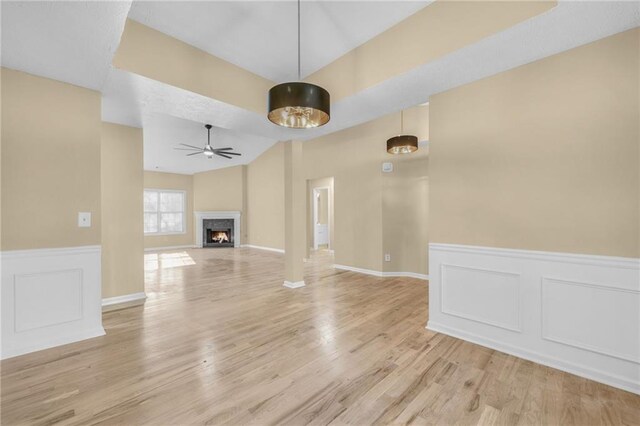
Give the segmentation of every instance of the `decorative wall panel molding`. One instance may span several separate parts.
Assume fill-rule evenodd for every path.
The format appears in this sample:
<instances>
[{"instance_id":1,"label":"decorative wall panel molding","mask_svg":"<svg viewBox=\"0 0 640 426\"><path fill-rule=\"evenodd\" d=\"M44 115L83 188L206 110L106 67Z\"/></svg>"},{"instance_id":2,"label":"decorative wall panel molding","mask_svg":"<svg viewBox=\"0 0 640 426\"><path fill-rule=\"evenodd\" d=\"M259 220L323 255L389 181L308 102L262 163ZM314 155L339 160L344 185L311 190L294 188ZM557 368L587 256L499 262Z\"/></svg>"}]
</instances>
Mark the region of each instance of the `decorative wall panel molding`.
<instances>
[{"instance_id":1,"label":"decorative wall panel molding","mask_svg":"<svg viewBox=\"0 0 640 426\"><path fill-rule=\"evenodd\" d=\"M441 264L441 279L443 283L441 294L441 308L444 313L517 332L521 332L520 319L520 291L521 279L520 274L489 269L473 268L455 265ZM473 285L467 284L473 281Z\"/></svg>"},{"instance_id":2,"label":"decorative wall panel molding","mask_svg":"<svg viewBox=\"0 0 640 426\"><path fill-rule=\"evenodd\" d=\"M101 320L101 246L80 247L8 251L0 253L2 268L1 298L2 342L0 353L2 359L94 337L105 334Z\"/></svg>"},{"instance_id":3,"label":"decorative wall panel molding","mask_svg":"<svg viewBox=\"0 0 640 426\"><path fill-rule=\"evenodd\" d=\"M640 259L545 252L443 244L429 244L429 262L431 270L429 288L429 320L426 328L466 340L640 394Z\"/></svg>"}]
</instances>

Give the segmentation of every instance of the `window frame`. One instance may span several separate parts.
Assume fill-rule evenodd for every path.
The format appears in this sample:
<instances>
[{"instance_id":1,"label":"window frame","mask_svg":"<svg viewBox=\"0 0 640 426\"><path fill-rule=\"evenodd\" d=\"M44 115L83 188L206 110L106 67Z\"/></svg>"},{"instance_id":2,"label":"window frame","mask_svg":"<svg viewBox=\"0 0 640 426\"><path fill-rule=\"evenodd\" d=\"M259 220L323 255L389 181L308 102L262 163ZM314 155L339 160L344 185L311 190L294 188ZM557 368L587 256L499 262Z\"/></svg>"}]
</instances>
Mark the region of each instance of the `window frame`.
<instances>
[{"instance_id":1,"label":"window frame","mask_svg":"<svg viewBox=\"0 0 640 426\"><path fill-rule=\"evenodd\" d=\"M144 232L144 236L156 236L179 235L187 234L187 194L185 190L173 189L147 188L143 188L143 230L144 228L144 215L151 213L144 210L144 192L156 192L158 195L157 211L155 213L157 217L158 231L154 232ZM178 193L182 194L183 205L181 212L174 211L170 212L164 212L160 211L160 193ZM182 224L182 231L178 231L164 232L160 231L161 215L163 213L171 214L172 213L181 213L183 217Z\"/></svg>"}]
</instances>

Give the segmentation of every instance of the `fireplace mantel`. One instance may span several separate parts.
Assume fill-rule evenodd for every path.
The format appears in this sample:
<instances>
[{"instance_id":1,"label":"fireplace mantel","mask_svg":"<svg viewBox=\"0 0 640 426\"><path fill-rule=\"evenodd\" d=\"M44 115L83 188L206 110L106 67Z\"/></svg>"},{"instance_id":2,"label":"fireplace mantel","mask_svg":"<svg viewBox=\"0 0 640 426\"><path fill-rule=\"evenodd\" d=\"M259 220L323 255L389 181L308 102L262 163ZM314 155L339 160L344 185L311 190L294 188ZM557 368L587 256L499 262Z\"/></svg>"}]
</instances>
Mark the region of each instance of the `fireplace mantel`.
<instances>
[{"instance_id":1,"label":"fireplace mantel","mask_svg":"<svg viewBox=\"0 0 640 426\"><path fill-rule=\"evenodd\" d=\"M202 234L203 236L203 219L234 219L234 247L240 247L241 233L240 223L241 213L240 211L195 211L195 238L194 242L197 247L203 247Z\"/></svg>"}]
</instances>

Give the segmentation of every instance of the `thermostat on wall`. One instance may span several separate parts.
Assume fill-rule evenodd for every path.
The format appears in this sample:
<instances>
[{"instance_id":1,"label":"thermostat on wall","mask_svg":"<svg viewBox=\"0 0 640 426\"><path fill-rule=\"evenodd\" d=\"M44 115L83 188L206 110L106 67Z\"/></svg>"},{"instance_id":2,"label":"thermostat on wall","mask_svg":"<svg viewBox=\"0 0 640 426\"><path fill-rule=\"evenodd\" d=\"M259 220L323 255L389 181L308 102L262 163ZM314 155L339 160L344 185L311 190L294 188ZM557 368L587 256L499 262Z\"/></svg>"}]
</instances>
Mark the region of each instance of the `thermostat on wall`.
<instances>
[{"instance_id":1,"label":"thermostat on wall","mask_svg":"<svg viewBox=\"0 0 640 426\"><path fill-rule=\"evenodd\" d=\"M392 172L393 170L393 163L389 162L384 162L382 165L382 171L386 173Z\"/></svg>"}]
</instances>

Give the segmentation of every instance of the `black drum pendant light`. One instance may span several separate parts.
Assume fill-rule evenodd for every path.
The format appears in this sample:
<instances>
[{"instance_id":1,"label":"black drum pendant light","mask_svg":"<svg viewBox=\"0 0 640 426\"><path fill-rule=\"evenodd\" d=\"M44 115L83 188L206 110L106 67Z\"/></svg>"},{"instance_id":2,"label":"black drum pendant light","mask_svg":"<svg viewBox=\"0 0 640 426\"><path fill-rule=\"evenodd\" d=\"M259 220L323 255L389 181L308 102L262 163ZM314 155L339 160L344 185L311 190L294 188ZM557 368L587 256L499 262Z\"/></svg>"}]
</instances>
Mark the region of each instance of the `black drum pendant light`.
<instances>
[{"instance_id":1,"label":"black drum pendant light","mask_svg":"<svg viewBox=\"0 0 640 426\"><path fill-rule=\"evenodd\" d=\"M387 140L387 152L391 154L409 154L418 150L418 138L413 135L403 135L403 111L401 111L401 124L400 135L391 138Z\"/></svg>"},{"instance_id":2,"label":"black drum pendant light","mask_svg":"<svg viewBox=\"0 0 640 426\"><path fill-rule=\"evenodd\" d=\"M283 83L270 88L268 98L268 119L275 124L285 127L302 129L322 126L330 120L330 96L328 91L321 87L313 84L301 82L300 49L300 0L296 3L298 7L298 82Z\"/></svg>"}]
</instances>

